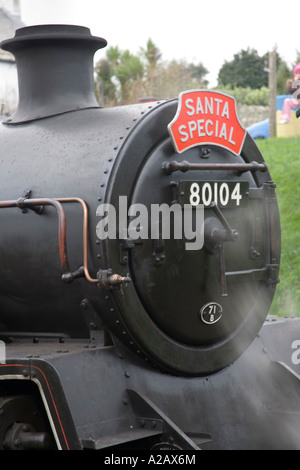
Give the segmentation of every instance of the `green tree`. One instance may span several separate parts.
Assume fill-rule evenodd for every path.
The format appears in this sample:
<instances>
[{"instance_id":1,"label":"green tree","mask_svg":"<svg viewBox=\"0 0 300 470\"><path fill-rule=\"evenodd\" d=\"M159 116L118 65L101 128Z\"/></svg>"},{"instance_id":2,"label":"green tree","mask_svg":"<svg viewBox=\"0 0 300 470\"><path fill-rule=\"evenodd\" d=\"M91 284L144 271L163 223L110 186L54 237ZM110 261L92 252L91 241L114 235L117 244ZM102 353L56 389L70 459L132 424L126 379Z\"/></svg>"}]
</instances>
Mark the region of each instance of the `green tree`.
<instances>
[{"instance_id":1,"label":"green tree","mask_svg":"<svg viewBox=\"0 0 300 470\"><path fill-rule=\"evenodd\" d=\"M155 81L161 58L161 52L151 39L150 37L146 44L146 48L140 48L140 54L145 64L144 88L146 95L151 96L155 95L154 88L155 90Z\"/></svg>"},{"instance_id":2,"label":"green tree","mask_svg":"<svg viewBox=\"0 0 300 470\"><path fill-rule=\"evenodd\" d=\"M120 83L122 100L126 101L129 95L129 91L130 87L134 82L143 77L144 73L144 67L142 62L140 58L130 53L129 50L127 50L121 54L119 63L116 69L116 76Z\"/></svg>"},{"instance_id":3,"label":"green tree","mask_svg":"<svg viewBox=\"0 0 300 470\"><path fill-rule=\"evenodd\" d=\"M141 48L138 55L131 54L129 50L122 51L117 47L110 47L106 53L106 58L99 61L95 68L96 76L96 89L99 101L106 106L136 102L141 98L145 96L152 96L160 99L171 98L178 96L179 92L185 89L202 88L207 87L207 82L204 77L208 72L202 63L196 64L188 64L184 61L165 63L161 61L161 52L151 39L149 39L145 48Z\"/></svg>"},{"instance_id":4,"label":"green tree","mask_svg":"<svg viewBox=\"0 0 300 470\"><path fill-rule=\"evenodd\" d=\"M191 78L196 80L200 81L201 84L207 86L208 82L204 77L208 74L208 70L206 69L202 63L196 64L191 63L187 65L187 70L189 71Z\"/></svg>"},{"instance_id":5,"label":"green tree","mask_svg":"<svg viewBox=\"0 0 300 470\"><path fill-rule=\"evenodd\" d=\"M147 63L147 67L153 69L156 67L159 62L161 58L161 53L160 51L150 38L149 38L147 42L146 48L141 48L141 56L144 57Z\"/></svg>"},{"instance_id":6,"label":"green tree","mask_svg":"<svg viewBox=\"0 0 300 470\"><path fill-rule=\"evenodd\" d=\"M114 103L117 99L117 87L114 81L114 77L116 76L116 71L120 62L121 52L117 46L108 48L106 52L106 58L102 59L97 63L95 68L96 76L96 93L99 101L102 105Z\"/></svg>"},{"instance_id":7,"label":"green tree","mask_svg":"<svg viewBox=\"0 0 300 470\"><path fill-rule=\"evenodd\" d=\"M286 84L288 79L291 79L292 75L292 73L286 63L279 58L277 62L277 78L276 82L277 88L277 94L286 94L287 92L287 88Z\"/></svg>"},{"instance_id":8,"label":"green tree","mask_svg":"<svg viewBox=\"0 0 300 470\"><path fill-rule=\"evenodd\" d=\"M107 59L103 59L97 64L96 71L97 76L96 87L96 93L101 104L104 104L104 97L110 101L114 101L116 99L116 95L117 89L115 84L114 84L112 79L114 74L112 64ZM98 83L98 88L97 86Z\"/></svg>"},{"instance_id":9,"label":"green tree","mask_svg":"<svg viewBox=\"0 0 300 470\"><path fill-rule=\"evenodd\" d=\"M233 87L241 87L260 88L268 85L267 55L260 57L255 49L242 50L234 55L233 60L229 62L225 61L219 72L218 79L218 86L225 86L229 85Z\"/></svg>"},{"instance_id":10,"label":"green tree","mask_svg":"<svg viewBox=\"0 0 300 470\"><path fill-rule=\"evenodd\" d=\"M117 47L110 47L106 52L106 58L101 60L97 63L95 68L96 76L96 88L99 101L106 105L113 105L119 102L123 103L128 101L130 88L135 81L141 80L144 74L144 66L140 57L132 54L128 50L122 51Z\"/></svg>"}]
</instances>

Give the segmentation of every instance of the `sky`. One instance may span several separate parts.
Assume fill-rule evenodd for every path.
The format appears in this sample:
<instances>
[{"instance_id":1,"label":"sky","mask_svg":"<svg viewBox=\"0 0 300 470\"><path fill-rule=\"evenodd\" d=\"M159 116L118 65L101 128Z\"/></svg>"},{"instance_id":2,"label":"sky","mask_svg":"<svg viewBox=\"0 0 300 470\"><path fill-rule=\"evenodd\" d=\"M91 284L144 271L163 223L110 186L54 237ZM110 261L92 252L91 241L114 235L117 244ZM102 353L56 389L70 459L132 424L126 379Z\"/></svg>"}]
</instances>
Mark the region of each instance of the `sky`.
<instances>
[{"instance_id":1,"label":"sky","mask_svg":"<svg viewBox=\"0 0 300 470\"><path fill-rule=\"evenodd\" d=\"M300 33L297 21L299 9L299 0L288 0L286 5L282 2L263 0L253 0L246 2L235 0L155 0L147 1L134 0L20 0L22 20L27 25L54 23L74 24L89 27L93 35L105 38L110 46L117 46L122 50L129 49L131 53L138 53L141 47L145 48L150 37L162 54L162 61L182 60L196 64L202 63L209 73L206 77L211 87L216 85L218 73L225 61L231 61L235 53L248 48L255 49L260 56L275 48L281 57L292 67L295 63L297 50L300 50ZM98 52L96 58L100 59L106 55L105 49Z\"/></svg>"}]
</instances>

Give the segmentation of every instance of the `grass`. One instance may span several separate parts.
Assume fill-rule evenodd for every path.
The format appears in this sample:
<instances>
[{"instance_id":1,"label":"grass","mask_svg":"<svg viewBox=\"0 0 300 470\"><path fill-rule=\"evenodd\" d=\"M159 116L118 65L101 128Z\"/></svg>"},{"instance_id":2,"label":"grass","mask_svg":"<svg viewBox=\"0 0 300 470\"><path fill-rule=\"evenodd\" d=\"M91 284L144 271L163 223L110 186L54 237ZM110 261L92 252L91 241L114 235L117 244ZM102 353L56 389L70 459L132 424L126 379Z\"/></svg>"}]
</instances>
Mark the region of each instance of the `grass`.
<instances>
[{"instance_id":1,"label":"grass","mask_svg":"<svg viewBox=\"0 0 300 470\"><path fill-rule=\"evenodd\" d=\"M300 316L300 137L298 138L274 138L263 140L259 139L256 142L261 151L268 166L273 179L277 186L276 191L280 212L281 220L282 242L280 273L280 283L277 287L275 296L270 313L275 315L286 316Z\"/></svg>"}]
</instances>

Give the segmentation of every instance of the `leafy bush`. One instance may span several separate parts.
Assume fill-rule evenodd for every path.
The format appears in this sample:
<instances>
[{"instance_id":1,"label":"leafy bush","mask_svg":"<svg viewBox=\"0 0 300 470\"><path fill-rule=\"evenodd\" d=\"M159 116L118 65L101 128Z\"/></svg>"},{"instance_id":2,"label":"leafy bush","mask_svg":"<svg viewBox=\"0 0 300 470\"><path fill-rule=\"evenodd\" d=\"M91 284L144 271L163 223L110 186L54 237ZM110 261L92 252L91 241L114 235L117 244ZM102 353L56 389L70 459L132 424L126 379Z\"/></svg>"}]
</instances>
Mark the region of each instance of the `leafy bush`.
<instances>
[{"instance_id":1,"label":"leafy bush","mask_svg":"<svg viewBox=\"0 0 300 470\"><path fill-rule=\"evenodd\" d=\"M234 97L239 104L254 105L268 106L269 95L269 91L268 87L262 87L259 89L253 89L249 87L244 88L240 87L233 87L228 86L226 87L218 88L215 90L225 93Z\"/></svg>"}]
</instances>

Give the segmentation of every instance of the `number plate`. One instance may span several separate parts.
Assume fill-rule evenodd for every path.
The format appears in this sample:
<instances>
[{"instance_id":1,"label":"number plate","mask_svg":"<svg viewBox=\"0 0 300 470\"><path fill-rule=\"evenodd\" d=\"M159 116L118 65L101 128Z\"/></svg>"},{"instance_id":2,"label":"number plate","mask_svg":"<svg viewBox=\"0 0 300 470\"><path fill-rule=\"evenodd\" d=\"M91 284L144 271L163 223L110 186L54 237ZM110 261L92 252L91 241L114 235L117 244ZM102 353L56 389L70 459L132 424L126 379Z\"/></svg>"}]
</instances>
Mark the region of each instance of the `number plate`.
<instances>
[{"instance_id":1,"label":"number plate","mask_svg":"<svg viewBox=\"0 0 300 470\"><path fill-rule=\"evenodd\" d=\"M245 199L248 199L249 187L249 182L236 182L232 181L228 182L222 181L204 182L186 181L180 181L180 200L181 204L188 204L195 206L202 204L206 207L215 202L220 207L239 207Z\"/></svg>"}]
</instances>

